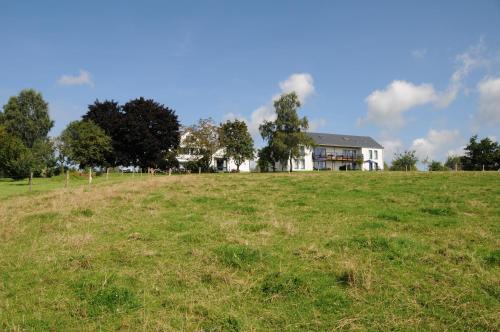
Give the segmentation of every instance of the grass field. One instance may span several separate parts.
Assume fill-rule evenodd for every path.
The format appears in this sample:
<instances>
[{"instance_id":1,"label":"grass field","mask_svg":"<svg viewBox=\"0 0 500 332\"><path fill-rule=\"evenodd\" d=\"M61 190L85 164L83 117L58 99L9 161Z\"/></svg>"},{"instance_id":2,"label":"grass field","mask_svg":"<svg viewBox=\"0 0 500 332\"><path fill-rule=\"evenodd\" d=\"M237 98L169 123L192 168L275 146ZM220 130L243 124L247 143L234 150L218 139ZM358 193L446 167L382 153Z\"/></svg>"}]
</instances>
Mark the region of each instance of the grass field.
<instances>
[{"instance_id":1,"label":"grass field","mask_svg":"<svg viewBox=\"0 0 500 332\"><path fill-rule=\"evenodd\" d=\"M146 177L115 177L107 183L98 179L95 186L75 185L68 189L60 189L63 179L45 180L38 184L39 192L25 193L27 187L10 182L0 181L0 330L148 330L228 331L377 330L475 330L498 331L500 324L500 173L399 173L323 172L284 174L219 174Z\"/></svg>"}]
</instances>

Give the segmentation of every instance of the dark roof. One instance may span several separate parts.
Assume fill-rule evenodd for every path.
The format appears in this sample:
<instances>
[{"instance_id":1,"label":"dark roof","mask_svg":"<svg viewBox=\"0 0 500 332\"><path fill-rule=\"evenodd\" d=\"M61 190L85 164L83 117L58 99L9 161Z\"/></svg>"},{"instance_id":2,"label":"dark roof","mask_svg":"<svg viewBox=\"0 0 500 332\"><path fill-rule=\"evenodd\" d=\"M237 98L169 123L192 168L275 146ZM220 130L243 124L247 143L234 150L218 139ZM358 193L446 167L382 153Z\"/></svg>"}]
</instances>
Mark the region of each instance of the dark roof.
<instances>
[{"instance_id":1,"label":"dark roof","mask_svg":"<svg viewBox=\"0 0 500 332\"><path fill-rule=\"evenodd\" d=\"M357 147L383 149L383 147L372 138L368 136L364 136L344 135L338 134L316 133L307 133L314 141L318 145L338 146L345 147Z\"/></svg>"}]
</instances>

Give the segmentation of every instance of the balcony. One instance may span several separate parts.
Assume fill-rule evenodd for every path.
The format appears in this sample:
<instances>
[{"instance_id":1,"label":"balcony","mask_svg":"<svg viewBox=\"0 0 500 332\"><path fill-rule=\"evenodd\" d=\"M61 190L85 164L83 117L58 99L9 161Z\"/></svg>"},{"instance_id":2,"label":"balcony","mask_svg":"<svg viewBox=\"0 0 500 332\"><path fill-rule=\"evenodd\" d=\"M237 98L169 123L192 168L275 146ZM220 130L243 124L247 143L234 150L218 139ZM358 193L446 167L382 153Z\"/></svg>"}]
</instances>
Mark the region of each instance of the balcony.
<instances>
[{"instance_id":1,"label":"balcony","mask_svg":"<svg viewBox=\"0 0 500 332\"><path fill-rule=\"evenodd\" d=\"M313 154L313 160L316 161L350 161L354 162L363 160L363 155L361 154Z\"/></svg>"}]
</instances>

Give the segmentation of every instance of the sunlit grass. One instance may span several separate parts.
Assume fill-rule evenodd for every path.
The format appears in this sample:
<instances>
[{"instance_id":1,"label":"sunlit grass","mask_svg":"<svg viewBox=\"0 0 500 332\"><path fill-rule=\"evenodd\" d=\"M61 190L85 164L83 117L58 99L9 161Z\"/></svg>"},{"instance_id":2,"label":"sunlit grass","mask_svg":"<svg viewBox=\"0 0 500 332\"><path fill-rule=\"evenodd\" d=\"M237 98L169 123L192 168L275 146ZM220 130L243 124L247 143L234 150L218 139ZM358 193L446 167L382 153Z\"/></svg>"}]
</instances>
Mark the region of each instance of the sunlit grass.
<instances>
[{"instance_id":1,"label":"sunlit grass","mask_svg":"<svg viewBox=\"0 0 500 332\"><path fill-rule=\"evenodd\" d=\"M500 173L409 173L313 172L286 174L218 174L148 177L115 175L108 181L98 177L90 188L84 178L75 180L70 188L64 190L64 178L35 180L34 193L27 193L27 185L10 186L11 182L0 182L0 330L202 330L207 331L298 330L498 330L500 302Z\"/></svg>"}]
</instances>

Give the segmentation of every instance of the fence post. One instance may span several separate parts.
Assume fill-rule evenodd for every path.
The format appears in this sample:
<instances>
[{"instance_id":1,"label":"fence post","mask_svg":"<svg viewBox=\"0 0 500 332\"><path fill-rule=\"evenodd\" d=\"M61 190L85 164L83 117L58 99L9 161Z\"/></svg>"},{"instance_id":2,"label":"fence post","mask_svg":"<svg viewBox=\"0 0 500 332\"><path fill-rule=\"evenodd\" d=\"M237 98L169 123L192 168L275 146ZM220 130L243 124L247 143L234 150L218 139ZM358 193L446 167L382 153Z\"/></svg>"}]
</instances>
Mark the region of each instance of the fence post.
<instances>
[{"instance_id":1,"label":"fence post","mask_svg":"<svg viewBox=\"0 0 500 332\"><path fill-rule=\"evenodd\" d=\"M92 179L92 170L90 166L89 170L89 174L88 181L89 186L91 185Z\"/></svg>"},{"instance_id":2,"label":"fence post","mask_svg":"<svg viewBox=\"0 0 500 332\"><path fill-rule=\"evenodd\" d=\"M408 168L406 164L405 166L405 172L409 171L408 170Z\"/></svg>"},{"instance_id":3,"label":"fence post","mask_svg":"<svg viewBox=\"0 0 500 332\"><path fill-rule=\"evenodd\" d=\"M106 182L109 178L109 169L107 166L106 171Z\"/></svg>"},{"instance_id":4,"label":"fence post","mask_svg":"<svg viewBox=\"0 0 500 332\"><path fill-rule=\"evenodd\" d=\"M169 168L168 175L171 176L171 168Z\"/></svg>"},{"instance_id":5,"label":"fence post","mask_svg":"<svg viewBox=\"0 0 500 332\"><path fill-rule=\"evenodd\" d=\"M30 172L29 181L29 190L31 193L32 189L33 177L33 172Z\"/></svg>"},{"instance_id":6,"label":"fence post","mask_svg":"<svg viewBox=\"0 0 500 332\"><path fill-rule=\"evenodd\" d=\"M457 164L456 162L455 164L455 171L456 173L458 169Z\"/></svg>"},{"instance_id":7,"label":"fence post","mask_svg":"<svg viewBox=\"0 0 500 332\"><path fill-rule=\"evenodd\" d=\"M199 174L201 174L201 167L199 167Z\"/></svg>"},{"instance_id":8,"label":"fence post","mask_svg":"<svg viewBox=\"0 0 500 332\"><path fill-rule=\"evenodd\" d=\"M482 168L483 173L485 171L485 167L483 163Z\"/></svg>"},{"instance_id":9,"label":"fence post","mask_svg":"<svg viewBox=\"0 0 500 332\"><path fill-rule=\"evenodd\" d=\"M65 188L67 188L69 184L69 170L66 170L65 179Z\"/></svg>"}]
</instances>

